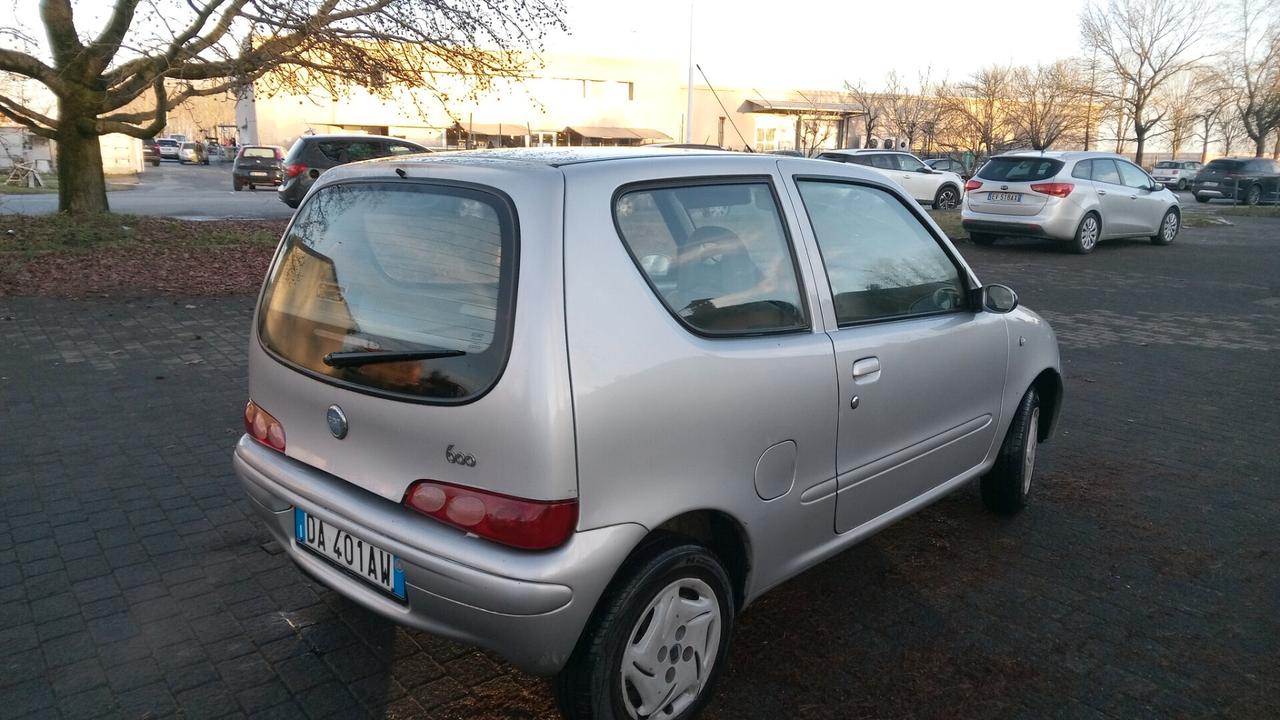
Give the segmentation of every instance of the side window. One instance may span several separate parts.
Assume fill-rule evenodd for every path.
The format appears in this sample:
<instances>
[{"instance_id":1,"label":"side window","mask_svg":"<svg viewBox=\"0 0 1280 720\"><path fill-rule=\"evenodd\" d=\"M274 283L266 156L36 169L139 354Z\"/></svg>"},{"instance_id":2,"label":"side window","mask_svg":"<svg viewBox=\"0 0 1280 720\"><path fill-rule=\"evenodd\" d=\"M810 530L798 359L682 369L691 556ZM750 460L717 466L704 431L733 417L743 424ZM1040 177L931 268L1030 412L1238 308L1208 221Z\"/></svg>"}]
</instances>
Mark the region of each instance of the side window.
<instances>
[{"instance_id":1,"label":"side window","mask_svg":"<svg viewBox=\"0 0 1280 720\"><path fill-rule=\"evenodd\" d=\"M863 154L851 155L844 158L845 162L866 166L871 165L871 156Z\"/></svg>"},{"instance_id":2,"label":"side window","mask_svg":"<svg viewBox=\"0 0 1280 720\"><path fill-rule=\"evenodd\" d=\"M903 171L912 172L916 172L925 165L922 162L913 156L902 154L898 154L896 158L898 164L898 168Z\"/></svg>"},{"instance_id":3,"label":"side window","mask_svg":"<svg viewBox=\"0 0 1280 720\"><path fill-rule=\"evenodd\" d=\"M693 331L708 335L734 336L801 330L808 326L790 245L771 186L766 182L751 182L641 188L622 193L615 202L614 215L625 246L668 310Z\"/></svg>"},{"instance_id":4,"label":"side window","mask_svg":"<svg viewBox=\"0 0 1280 720\"><path fill-rule=\"evenodd\" d=\"M393 156L417 153L422 152L417 148L407 145L393 142L388 144L388 148L389 154Z\"/></svg>"},{"instance_id":5,"label":"side window","mask_svg":"<svg viewBox=\"0 0 1280 720\"><path fill-rule=\"evenodd\" d=\"M1092 180L1117 185L1123 184L1116 166L1115 161L1109 158L1100 158L1092 161Z\"/></svg>"},{"instance_id":6,"label":"side window","mask_svg":"<svg viewBox=\"0 0 1280 720\"><path fill-rule=\"evenodd\" d=\"M1121 177L1124 185L1133 188L1147 188L1151 186L1151 181L1145 172L1133 164L1123 161L1117 161Z\"/></svg>"},{"instance_id":7,"label":"side window","mask_svg":"<svg viewBox=\"0 0 1280 720\"><path fill-rule=\"evenodd\" d=\"M796 182L819 245L833 296L837 320L840 325L955 310L963 306L965 286L958 268L933 236L896 196L875 188L841 182L802 180Z\"/></svg>"},{"instance_id":8,"label":"side window","mask_svg":"<svg viewBox=\"0 0 1280 720\"><path fill-rule=\"evenodd\" d=\"M870 165L875 168L887 170L896 170L898 166L896 162L891 156L882 154L870 155Z\"/></svg>"},{"instance_id":9,"label":"side window","mask_svg":"<svg viewBox=\"0 0 1280 720\"><path fill-rule=\"evenodd\" d=\"M1072 178L1089 180L1091 176L1093 160L1082 160L1076 164L1072 171Z\"/></svg>"}]
</instances>

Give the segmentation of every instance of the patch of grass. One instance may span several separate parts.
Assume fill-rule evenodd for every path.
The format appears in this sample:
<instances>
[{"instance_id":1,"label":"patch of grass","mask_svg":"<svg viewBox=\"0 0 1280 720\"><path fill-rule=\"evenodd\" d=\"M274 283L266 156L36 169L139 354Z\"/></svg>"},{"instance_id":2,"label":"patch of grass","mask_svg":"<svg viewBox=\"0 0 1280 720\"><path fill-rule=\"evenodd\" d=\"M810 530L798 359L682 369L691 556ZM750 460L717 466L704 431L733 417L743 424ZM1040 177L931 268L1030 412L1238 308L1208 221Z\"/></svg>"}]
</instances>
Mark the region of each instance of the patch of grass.
<instances>
[{"instance_id":1,"label":"patch of grass","mask_svg":"<svg viewBox=\"0 0 1280 720\"><path fill-rule=\"evenodd\" d=\"M1268 217L1275 218L1280 217L1280 205L1274 205L1266 206L1262 205L1254 206L1241 206L1211 206L1213 212L1217 214L1229 216L1260 217Z\"/></svg>"},{"instance_id":2,"label":"patch of grass","mask_svg":"<svg viewBox=\"0 0 1280 720\"><path fill-rule=\"evenodd\" d=\"M57 174L39 173L44 183L44 187L34 188L5 184L8 174L0 175L0 195L45 194L56 193L59 189ZM109 177L106 184L107 191L111 192L132 190L137 187L136 179L121 179L114 181Z\"/></svg>"},{"instance_id":3,"label":"patch of grass","mask_svg":"<svg viewBox=\"0 0 1280 720\"><path fill-rule=\"evenodd\" d=\"M937 210L929 209L927 212L942 229L950 239L955 240L963 239L968 237L967 233L963 228L961 224L961 214L959 209L941 210Z\"/></svg>"},{"instance_id":4,"label":"patch of grass","mask_svg":"<svg viewBox=\"0 0 1280 720\"><path fill-rule=\"evenodd\" d=\"M137 245L162 245L166 247L198 248L233 245L275 246L283 229L284 221L248 221L244 220L202 221L179 220L171 218L114 214L86 215L80 216L62 213L36 216L22 215L0 215L0 258L27 259L39 256L92 253L104 248L125 248Z\"/></svg>"}]
</instances>

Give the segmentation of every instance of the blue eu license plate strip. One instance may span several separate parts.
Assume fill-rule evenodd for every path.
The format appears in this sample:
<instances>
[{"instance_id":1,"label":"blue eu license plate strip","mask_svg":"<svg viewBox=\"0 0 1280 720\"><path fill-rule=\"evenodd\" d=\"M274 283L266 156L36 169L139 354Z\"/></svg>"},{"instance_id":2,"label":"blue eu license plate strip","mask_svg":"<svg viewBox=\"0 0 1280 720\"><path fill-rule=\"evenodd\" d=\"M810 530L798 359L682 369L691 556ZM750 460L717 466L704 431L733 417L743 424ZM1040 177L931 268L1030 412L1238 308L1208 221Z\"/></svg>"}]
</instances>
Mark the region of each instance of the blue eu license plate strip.
<instances>
[{"instance_id":1,"label":"blue eu license plate strip","mask_svg":"<svg viewBox=\"0 0 1280 720\"><path fill-rule=\"evenodd\" d=\"M295 539L298 545L305 547L329 562L372 585L403 599L405 595L403 571L400 561L391 553L295 507L294 516Z\"/></svg>"}]
</instances>

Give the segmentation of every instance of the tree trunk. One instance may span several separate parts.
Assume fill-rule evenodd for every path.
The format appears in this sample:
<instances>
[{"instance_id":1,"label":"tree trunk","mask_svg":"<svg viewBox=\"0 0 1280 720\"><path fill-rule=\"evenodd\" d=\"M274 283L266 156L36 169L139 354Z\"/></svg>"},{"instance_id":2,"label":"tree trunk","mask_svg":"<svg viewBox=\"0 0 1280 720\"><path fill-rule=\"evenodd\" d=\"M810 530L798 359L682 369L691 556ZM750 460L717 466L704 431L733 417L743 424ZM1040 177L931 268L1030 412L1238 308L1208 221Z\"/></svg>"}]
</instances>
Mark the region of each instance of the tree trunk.
<instances>
[{"instance_id":1,"label":"tree trunk","mask_svg":"<svg viewBox=\"0 0 1280 720\"><path fill-rule=\"evenodd\" d=\"M109 211L106 193L103 165L99 135L80 132L73 121L63 120L57 143L57 169L59 188L59 211L75 213L101 213Z\"/></svg>"},{"instance_id":2,"label":"tree trunk","mask_svg":"<svg viewBox=\"0 0 1280 720\"><path fill-rule=\"evenodd\" d=\"M1135 158L1134 163L1141 167L1143 164L1146 131L1135 131L1136 143Z\"/></svg>"},{"instance_id":3,"label":"tree trunk","mask_svg":"<svg viewBox=\"0 0 1280 720\"><path fill-rule=\"evenodd\" d=\"M1276 160L1280 160L1280 128L1277 128L1276 131L1274 148L1272 157Z\"/></svg>"},{"instance_id":4,"label":"tree trunk","mask_svg":"<svg viewBox=\"0 0 1280 720\"><path fill-rule=\"evenodd\" d=\"M1261 132L1255 140L1255 157L1260 158L1265 157L1267 136Z\"/></svg>"}]
</instances>

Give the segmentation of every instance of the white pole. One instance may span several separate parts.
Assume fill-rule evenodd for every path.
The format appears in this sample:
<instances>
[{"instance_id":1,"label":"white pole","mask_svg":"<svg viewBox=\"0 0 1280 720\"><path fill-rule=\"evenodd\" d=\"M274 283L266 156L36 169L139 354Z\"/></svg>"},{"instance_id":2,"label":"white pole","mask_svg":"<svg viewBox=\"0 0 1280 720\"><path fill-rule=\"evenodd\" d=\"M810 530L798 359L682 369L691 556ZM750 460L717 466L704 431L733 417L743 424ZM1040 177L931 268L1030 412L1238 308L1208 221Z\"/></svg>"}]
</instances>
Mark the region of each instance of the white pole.
<instances>
[{"instance_id":1,"label":"white pole","mask_svg":"<svg viewBox=\"0 0 1280 720\"><path fill-rule=\"evenodd\" d=\"M694 10L694 0L690 0L688 58L687 110L686 111L684 143L692 143L693 109L693 93L694 73L693 50Z\"/></svg>"}]
</instances>

